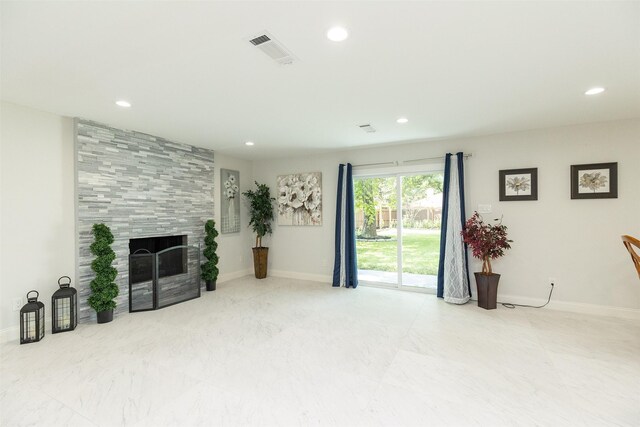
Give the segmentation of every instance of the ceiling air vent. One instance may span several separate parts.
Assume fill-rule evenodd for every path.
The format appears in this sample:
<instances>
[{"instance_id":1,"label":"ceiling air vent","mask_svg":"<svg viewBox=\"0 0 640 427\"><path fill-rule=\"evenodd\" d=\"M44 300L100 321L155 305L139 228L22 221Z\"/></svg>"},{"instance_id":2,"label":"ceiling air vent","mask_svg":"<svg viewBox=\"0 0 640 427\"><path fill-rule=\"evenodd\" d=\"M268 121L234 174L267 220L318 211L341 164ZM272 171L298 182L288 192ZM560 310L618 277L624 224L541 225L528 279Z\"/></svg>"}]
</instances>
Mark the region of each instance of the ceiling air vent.
<instances>
[{"instance_id":1,"label":"ceiling air vent","mask_svg":"<svg viewBox=\"0 0 640 427\"><path fill-rule=\"evenodd\" d=\"M369 124L366 124L358 126L363 130L368 133L372 133L376 132L376 129L374 128Z\"/></svg>"},{"instance_id":2,"label":"ceiling air vent","mask_svg":"<svg viewBox=\"0 0 640 427\"><path fill-rule=\"evenodd\" d=\"M257 46L263 43L267 42L271 40L268 36L264 35L260 36L250 40L250 44L251 43L255 46Z\"/></svg>"},{"instance_id":3,"label":"ceiling air vent","mask_svg":"<svg viewBox=\"0 0 640 427\"><path fill-rule=\"evenodd\" d=\"M297 58L290 52L268 32L265 31L249 39L249 42L279 64L282 65L288 65L294 62Z\"/></svg>"}]
</instances>

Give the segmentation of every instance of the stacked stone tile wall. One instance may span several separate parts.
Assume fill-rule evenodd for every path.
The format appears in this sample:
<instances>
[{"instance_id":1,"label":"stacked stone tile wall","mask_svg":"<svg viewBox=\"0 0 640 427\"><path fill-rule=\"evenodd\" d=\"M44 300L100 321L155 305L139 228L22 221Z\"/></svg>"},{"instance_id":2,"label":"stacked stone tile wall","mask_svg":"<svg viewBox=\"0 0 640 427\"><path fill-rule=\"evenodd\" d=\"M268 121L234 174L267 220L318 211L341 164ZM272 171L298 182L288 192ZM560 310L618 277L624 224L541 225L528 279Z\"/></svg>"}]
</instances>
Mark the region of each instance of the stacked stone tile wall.
<instances>
[{"instance_id":1,"label":"stacked stone tile wall","mask_svg":"<svg viewBox=\"0 0 640 427\"><path fill-rule=\"evenodd\" d=\"M75 119L77 221L78 245L77 285L79 296L79 321L94 321L95 313L86 303L91 291L89 285L94 276L90 266L93 256L88 249L93 240L91 230L94 223L104 223L110 227L115 239L112 247L117 255L113 265L119 271L116 279L120 292L117 301L116 313L128 312L129 254L129 239L169 235L187 235L189 245L204 245L204 223L214 215L214 153L210 150L170 141L142 133L118 129L83 119Z\"/></svg>"}]
</instances>

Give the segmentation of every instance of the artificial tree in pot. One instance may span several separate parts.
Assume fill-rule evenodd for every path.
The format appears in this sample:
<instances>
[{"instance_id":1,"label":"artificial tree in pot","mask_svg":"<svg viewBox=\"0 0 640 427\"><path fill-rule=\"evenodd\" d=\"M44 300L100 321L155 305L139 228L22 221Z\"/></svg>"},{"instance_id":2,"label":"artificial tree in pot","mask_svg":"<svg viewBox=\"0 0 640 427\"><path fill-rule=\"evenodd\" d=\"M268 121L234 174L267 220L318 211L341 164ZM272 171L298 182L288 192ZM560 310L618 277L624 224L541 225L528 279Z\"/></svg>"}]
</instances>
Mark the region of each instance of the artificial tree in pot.
<instances>
[{"instance_id":1,"label":"artificial tree in pot","mask_svg":"<svg viewBox=\"0 0 640 427\"><path fill-rule=\"evenodd\" d=\"M269 187L265 184L261 184L255 182L257 188L254 190L249 190L242 193L247 199L249 203L249 213L250 219L249 223L256 235L256 245L253 249L254 267L255 277L259 279L265 278L267 274L268 247L262 247L262 238L267 234L271 234L272 230L271 223L274 218L273 202L276 200L271 196Z\"/></svg>"},{"instance_id":2,"label":"artificial tree in pot","mask_svg":"<svg viewBox=\"0 0 640 427\"><path fill-rule=\"evenodd\" d=\"M495 309L497 304L497 289L500 275L493 273L491 265L491 259L496 259L504 255L504 251L511 248L509 244L512 240L507 239L507 227L503 225L501 220L496 219L497 223L492 225L484 222L478 212L474 212L471 218L466 221L464 228L461 232L464 242L470 246L474 257L482 260L482 271L474 273L476 280L478 296L478 306L487 309Z\"/></svg>"},{"instance_id":3,"label":"artificial tree in pot","mask_svg":"<svg viewBox=\"0 0 640 427\"><path fill-rule=\"evenodd\" d=\"M97 323L107 323L113 320L113 311L117 305L114 299L118 296L119 292L118 286L114 281L117 275L117 270L111 265L115 258L115 253L110 246L114 241L114 237L109 227L104 224L94 224L92 230L94 237L94 241L90 247L91 253L96 256L91 265L92 270L96 273L95 278L91 281L90 286L92 292L88 300L88 304L97 312Z\"/></svg>"},{"instance_id":4,"label":"artificial tree in pot","mask_svg":"<svg viewBox=\"0 0 640 427\"><path fill-rule=\"evenodd\" d=\"M217 278L219 273L217 266L219 259L216 252L218 245L215 239L219 234L215 227L215 221L211 219L205 223L205 244L204 255L208 261L202 264L201 269L202 270L201 277L206 283L206 287L207 291L215 291Z\"/></svg>"}]
</instances>

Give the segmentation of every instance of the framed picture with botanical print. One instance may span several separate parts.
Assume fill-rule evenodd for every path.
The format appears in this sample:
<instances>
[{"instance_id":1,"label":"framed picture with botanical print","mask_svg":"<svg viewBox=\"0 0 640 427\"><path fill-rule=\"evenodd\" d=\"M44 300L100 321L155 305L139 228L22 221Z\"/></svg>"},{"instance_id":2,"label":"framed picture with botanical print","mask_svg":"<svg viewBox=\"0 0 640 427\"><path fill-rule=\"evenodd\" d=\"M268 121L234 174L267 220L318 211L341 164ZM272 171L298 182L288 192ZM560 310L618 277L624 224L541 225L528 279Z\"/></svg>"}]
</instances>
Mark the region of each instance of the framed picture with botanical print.
<instances>
[{"instance_id":1,"label":"framed picture with botanical print","mask_svg":"<svg viewBox=\"0 0 640 427\"><path fill-rule=\"evenodd\" d=\"M240 232L240 180L239 171L224 169L220 169L221 195L221 220L220 229L222 234L232 233L236 233Z\"/></svg>"},{"instance_id":2,"label":"framed picture with botanical print","mask_svg":"<svg viewBox=\"0 0 640 427\"><path fill-rule=\"evenodd\" d=\"M499 170L499 201L529 201L538 199L538 168L527 168L523 169Z\"/></svg>"},{"instance_id":3,"label":"framed picture with botanical print","mask_svg":"<svg viewBox=\"0 0 640 427\"><path fill-rule=\"evenodd\" d=\"M585 199L614 198L618 198L617 171L618 162L604 163L573 165L571 167L571 199Z\"/></svg>"}]
</instances>

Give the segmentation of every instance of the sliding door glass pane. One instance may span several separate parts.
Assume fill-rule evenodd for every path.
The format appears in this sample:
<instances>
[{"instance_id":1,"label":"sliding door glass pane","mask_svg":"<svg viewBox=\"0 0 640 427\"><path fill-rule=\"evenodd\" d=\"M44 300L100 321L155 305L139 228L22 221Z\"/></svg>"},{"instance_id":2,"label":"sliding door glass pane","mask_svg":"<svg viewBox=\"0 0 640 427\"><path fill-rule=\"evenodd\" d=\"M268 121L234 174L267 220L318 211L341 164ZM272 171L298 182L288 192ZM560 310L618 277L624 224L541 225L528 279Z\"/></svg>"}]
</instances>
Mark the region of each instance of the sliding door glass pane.
<instances>
[{"instance_id":1,"label":"sliding door glass pane","mask_svg":"<svg viewBox=\"0 0 640 427\"><path fill-rule=\"evenodd\" d=\"M436 289L439 254L443 175L439 173L406 176L402 176L402 286Z\"/></svg>"},{"instance_id":2,"label":"sliding door glass pane","mask_svg":"<svg viewBox=\"0 0 640 427\"><path fill-rule=\"evenodd\" d=\"M358 272L359 280L371 282L394 284L398 283L397 246L396 177L378 177L374 178L354 178L357 248Z\"/></svg>"}]
</instances>

